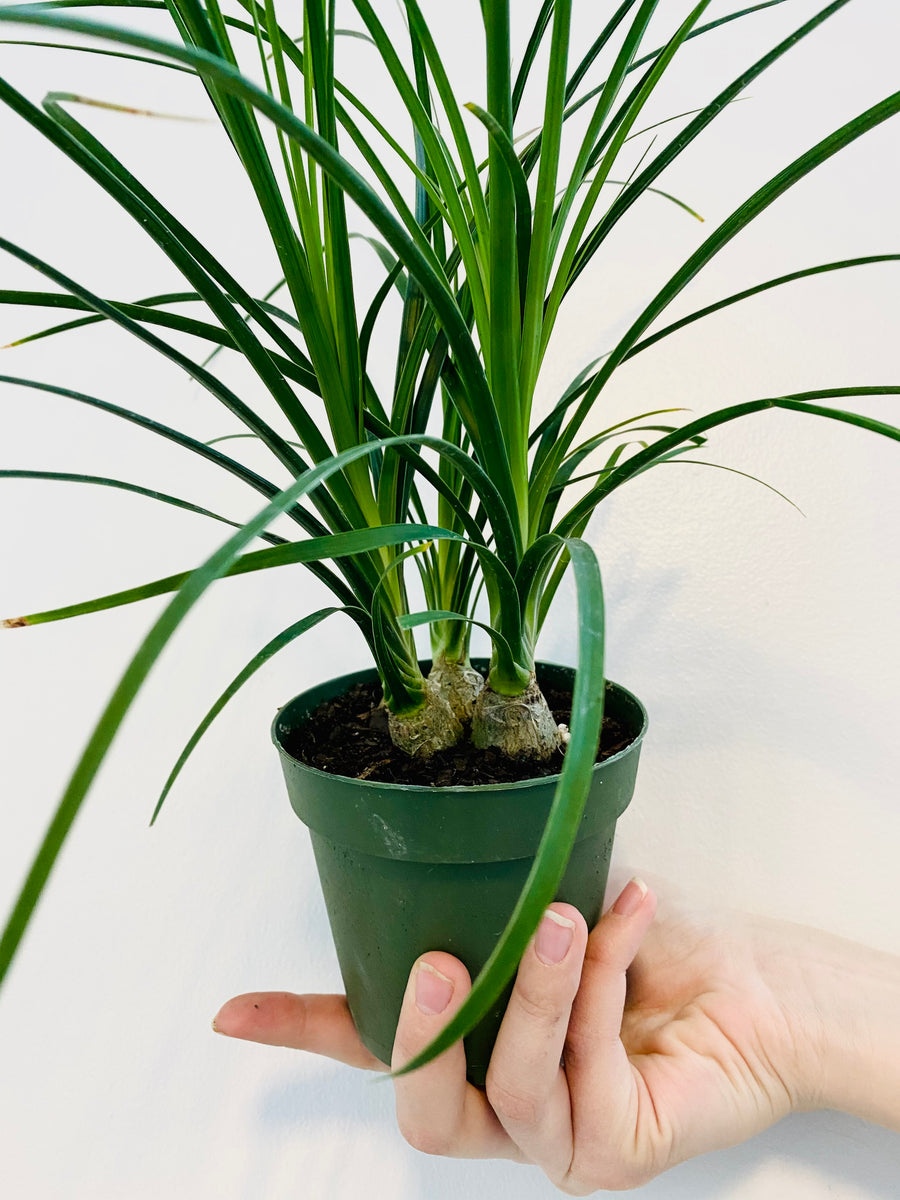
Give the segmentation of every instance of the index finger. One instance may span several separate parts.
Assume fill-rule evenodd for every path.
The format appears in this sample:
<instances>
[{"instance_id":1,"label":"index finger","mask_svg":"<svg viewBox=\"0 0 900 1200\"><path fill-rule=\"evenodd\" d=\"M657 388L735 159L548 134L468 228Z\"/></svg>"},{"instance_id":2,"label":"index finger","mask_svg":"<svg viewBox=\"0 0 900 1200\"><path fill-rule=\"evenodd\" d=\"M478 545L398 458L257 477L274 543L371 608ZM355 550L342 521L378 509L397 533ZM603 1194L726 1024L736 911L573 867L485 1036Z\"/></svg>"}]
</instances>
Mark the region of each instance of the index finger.
<instances>
[{"instance_id":1,"label":"index finger","mask_svg":"<svg viewBox=\"0 0 900 1200\"><path fill-rule=\"evenodd\" d=\"M498 1157L522 1160L521 1152L508 1137L482 1091L467 1082L465 1053L462 1043L457 1042L436 1058L414 1071L394 1078L398 1124L406 1140L415 1148L427 1153L453 1157L479 1158ZM401 1011L393 1052L393 1066L397 1070L413 1059L434 1038L458 1010L470 989L469 975L461 962L445 952L430 952L417 961L410 976Z\"/></svg>"}]
</instances>

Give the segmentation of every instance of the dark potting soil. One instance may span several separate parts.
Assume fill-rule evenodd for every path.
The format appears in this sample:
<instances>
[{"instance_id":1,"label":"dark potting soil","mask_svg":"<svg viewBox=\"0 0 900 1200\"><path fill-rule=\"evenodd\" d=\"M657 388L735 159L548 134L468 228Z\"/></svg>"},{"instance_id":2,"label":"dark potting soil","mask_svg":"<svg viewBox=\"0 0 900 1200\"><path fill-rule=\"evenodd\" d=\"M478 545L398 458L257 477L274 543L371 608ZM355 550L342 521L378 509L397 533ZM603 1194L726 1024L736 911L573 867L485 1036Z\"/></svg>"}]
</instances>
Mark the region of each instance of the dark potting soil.
<instances>
[{"instance_id":1,"label":"dark potting soil","mask_svg":"<svg viewBox=\"0 0 900 1200\"><path fill-rule=\"evenodd\" d=\"M562 770L563 752L558 750L549 761L515 760L496 750L475 748L468 740L423 761L395 748L388 733L386 712L380 705L382 693L379 683L355 685L350 691L317 707L302 726L285 738L284 747L295 759L323 771L346 777L420 786L465 786L515 782L557 774ZM604 717L597 758L599 762L621 751L632 740L624 726L613 718ZM543 692L558 723L569 724L571 713L571 693L547 688Z\"/></svg>"}]
</instances>

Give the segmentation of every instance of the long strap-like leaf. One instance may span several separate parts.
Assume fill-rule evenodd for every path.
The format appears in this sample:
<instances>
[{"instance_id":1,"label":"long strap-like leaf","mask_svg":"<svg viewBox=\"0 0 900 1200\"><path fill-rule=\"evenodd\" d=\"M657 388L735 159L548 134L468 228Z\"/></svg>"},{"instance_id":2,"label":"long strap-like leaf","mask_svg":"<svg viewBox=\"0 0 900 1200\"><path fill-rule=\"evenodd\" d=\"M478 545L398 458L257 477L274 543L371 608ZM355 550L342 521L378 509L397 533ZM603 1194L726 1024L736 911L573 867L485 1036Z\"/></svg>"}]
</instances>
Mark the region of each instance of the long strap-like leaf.
<instances>
[{"instance_id":1,"label":"long strap-like leaf","mask_svg":"<svg viewBox=\"0 0 900 1200\"><path fill-rule=\"evenodd\" d=\"M466 388L454 398L481 462L503 492L510 512L517 508L508 457L490 390L468 327L439 267L432 263L369 186L362 176L323 139L273 98L217 56L173 44L145 35L76 18L0 10L0 21L48 25L99 37L153 51L191 65L221 88L250 103L303 148L343 188L375 226L425 291L445 330Z\"/></svg>"},{"instance_id":2,"label":"long strap-like leaf","mask_svg":"<svg viewBox=\"0 0 900 1200\"><path fill-rule=\"evenodd\" d=\"M507 926L460 1009L428 1046L393 1074L402 1075L428 1063L468 1033L488 1013L515 970L548 904L552 902L564 873L582 817L596 757L604 703L604 611L601 575L592 547L578 538L564 542L574 568L578 607L578 661L572 701L571 738L546 825L535 859Z\"/></svg>"},{"instance_id":3,"label":"long strap-like leaf","mask_svg":"<svg viewBox=\"0 0 900 1200\"><path fill-rule=\"evenodd\" d=\"M153 812L150 823L154 824L168 795L186 763L206 731L218 715L250 678L277 653L289 645L300 636L334 613L345 612L360 623L368 621L367 615L362 609L352 608L327 607L316 611L287 628L266 644L245 666L216 699L188 740L166 780Z\"/></svg>"},{"instance_id":4,"label":"long strap-like leaf","mask_svg":"<svg viewBox=\"0 0 900 1200\"><path fill-rule=\"evenodd\" d=\"M287 565L325 560L336 560L346 556L356 556L372 550L437 537L462 537L436 526L405 523L356 530L295 542L282 542L271 548L245 554L235 559L221 574L229 577ZM131 588L70 605L2 620L0 626L15 628L54 622L127 605L153 597L177 591L187 583L193 573L184 571Z\"/></svg>"},{"instance_id":5,"label":"long strap-like leaf","mask_svg":"<svg viewBox=\"0 0 900 1200\"><path fill-rule=\"evenodd\" d=\"M621 362L626 362L653 345L698 320L771 289L819 274L860 266L900 261L900 254L877 254L837 261L794 271L749 287L695 311L640 340L624 356ZM531 445L544 438L545 445L552 444L566 412L594 381L597 373L593 369L599 360L595 360L581 371L560 400L531 434ZM676 409L666 409L657 412L670 412ZM642 417L656 414L644 413Z\"/></svg>"},{"instance_id":6,"label":"long strap-like leaf","mask_svg":"<svg viewBox=\"0 0 900 1200\"><path fill-rule=\"evenodd\" d=\"M0 237L0 249L39 272L138 339L187 372L228 408L249 429L260 436L285 466L295 474L303 473L307 465L292 447L266 422L219 379L183 353L156 336L142 325L80 284L28 251L5 238Z\"/></svg>"},{"instance_id":7,"label":"long strap-like leaf","mask_svg":"<svg viewBox=\"0 0 900 1200\"><path fill-rule=\"evenodd\" d=\"M238 529L242 527L240 522L232 520L186 500L152 489L117 479L76 473L18 469L1 469L0 479L34 480L95 485L126 491L162 502L174 507L210 518ZM274 545L280 545L286 542L284 538L266 531L260 537Z\"/></svg>"},{"instance_id":8,"label":"long strap-like leaf","mask_svg":"<svg viewBox=\"0 0 900 1200\"><path fill-rule=\"evenodd\" d=\"M900 112L900 90L872 106L806 151L760 188L731 214L701 245L653 298L625 333L588 388L576 411L548 452L536 478L537 501L535 507L539 509L549 489L558 466L604 385L643 333L711 259L746 226L802 178L859 137Z\"/></svg>"},{"instance_id":9,"label":"long strap-like leaf","mask_svg":"<svg viewBox=\"0 0 900 1200\"><path fill-rule=\"evenodd\" d=\"M311 470L280 493L244 527L235 533L190 575L154 623L125 670L92 733L61 799L22 887L0 940L0 984L5 977L65 840L98 771L128 711L155 663L183 620L214 581L224 575L238 558L247 543L264 531L277 516L350 462L404 440L386 439L350 449Z\"/></svg>"},{"instance_id":10,"label":"long strap-like leaf","mask_svg":"<svg viewBox=\"0 0 900 1200\"><path fill-rule=\"evenodd\" d=\"M571 287L613 227L665 168L754 80L825 21L838 12L850 0L834 0L828 6L815 15L758 60L715 97L639 174L619 196L585 241L574 269L570 274L567 286ZM720 21L693 31L695 36L725 21ZM633 67L651 59L658 51L644 59L636 61Z\"/></svg>"},{"instance_id":11,"label":"long strap-like leaf","mask_svg":"<svg viewBox=\"0 0 900 1200\"><path fill-rule=\"evenodd\" d=\"M658 440L614 470L574 506L557 527L556 533L566 534L584 520L609 493L657 461L661 461L667 453L695 436L745 415L773 409L781 409L819 416L849 424L900 441L900 428L864 415L826 407L813 403L816 399L831 399L867 396L900 395L900 386L886 385L823 389L745 402L724 408L690 422L671 434Z\"/></svg>"}]
</instances>

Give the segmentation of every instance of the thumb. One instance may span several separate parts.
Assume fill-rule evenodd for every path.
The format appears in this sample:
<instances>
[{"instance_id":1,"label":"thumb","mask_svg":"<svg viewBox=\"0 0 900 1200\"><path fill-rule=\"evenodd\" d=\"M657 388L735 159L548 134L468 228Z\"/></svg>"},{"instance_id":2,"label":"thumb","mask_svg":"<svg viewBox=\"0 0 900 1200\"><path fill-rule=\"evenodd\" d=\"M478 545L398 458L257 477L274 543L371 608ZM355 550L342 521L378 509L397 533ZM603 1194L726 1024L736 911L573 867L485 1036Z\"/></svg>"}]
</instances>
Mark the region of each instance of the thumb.
<instances>
[{"instance_id":1,"label":"thumb","mask_svg":"<svg viewBox=\"0 0 900 1200\"><path fill-rule=\"evenodd\" d=\"M361 1069L386 1070L385 1066L360 1041L344 995L299 995L283 992L259 992L242 995L227 1001L213 1020L213 1030L225 1036L272 1045L294 1048L322 1055Z\"/></svg>"}]
</instances>

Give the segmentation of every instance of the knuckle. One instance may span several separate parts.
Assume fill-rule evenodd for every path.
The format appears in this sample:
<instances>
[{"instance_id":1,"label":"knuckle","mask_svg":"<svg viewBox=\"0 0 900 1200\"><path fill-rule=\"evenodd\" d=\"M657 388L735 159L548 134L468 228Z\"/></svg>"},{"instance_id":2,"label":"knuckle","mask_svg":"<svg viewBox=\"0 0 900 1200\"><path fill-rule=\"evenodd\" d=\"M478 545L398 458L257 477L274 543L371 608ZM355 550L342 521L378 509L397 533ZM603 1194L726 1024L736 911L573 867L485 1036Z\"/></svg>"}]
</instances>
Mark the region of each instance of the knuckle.
<instances>
[{"instance_id":1,"label":"knuckle","mask_svg":"<svg viewBox=\"0 0 900 1200\"><path fill-rule=\"evenodd\" d=\"M559 1190L565 1194L577 1197L582 1197L590 1195L597 1190L597 1185L587 1184L582 1181L567 1177L556 1183Z\"/></svg>"},{"instance_id":2,"label":"knuckle","mask_svg":"<svg viewBox=\"0 0 900 1200\"><path fill-rule=\"evenodd\" d=\"M557 998L534 989L520 986L514 991L514 1002L529 1022L551 1029L556 1027L563 1016L563 1011Z\"/></svg>"},{"instance_id":3,"label":"knuckle","mask_svg":"<svg viewBox=\"0 0 900 1200\"><path fill-rule=\"evenodd\" d=\"M409 1062L422 1047L421 1038L418 1042L413 1038L407 1036L403 1027L402 1018L397 1029L391 1055L392 1067L399 1068Z\"/></svg>"},{"instance_id":4,"label":"knuckle","mask_svg":"<svg viewBox=\"0 0 900 1200\"><path fill-rule=\"evenodd\" d=\"M518 1125L533 1126L537 1124L542 1108L542 1100L537 1095L515 1084L504 1081L502 1077L489 1072L486 1083L486 1093L490 1105L501 1120Z\"/></svg>"},{"instance_id":5,"label":"knuckle","mask_svg":"<svg viewBox=\"0 0 900 1200\"><path fill-rule=\"evenodd\" d=\"M412 1148L421 1153L433 1156L451 1156L454 1152L454 1139L447 1131L421 1126L412 1121L405 1121L398 1119L399 1130L404 1139Z\"/></svg>"},{"instance_id":6,"label":"knuckle","mask_svg":"<svg viewBox=\"0 0 900 1200\"><path fill-rule=\"evenodd\" d=\"M567 1030L564 1053L566 1066L576 1069L589 1065L597 1054L598 1044L598 1039L595 1033L572 1020Z\"/></svg>"},{"instance_id":7,"label":"knuckle","mask_svg":"<svg viewBox=\"0 0 900 1200\"><path fill-rule=\"evenodd\" d=\"M637 1163L608 1156L598 1158L576 1160L560 1187L573 1195L580 1196L590 1195L598 1190L611 1191L628 1191L645 1185L655 1177L655 1172L643 1168Z\"/></svg>"},{"instance_id":8,"label":"knuckle","mask_svg":"<svg viewBox=\"0 0 900 1200\"><path fill-rule=\"evenodd\" d=\"M620 954L617 947L609 937L600 936L601 931L599 927L589 938L585 958L585 964L601 970L616 970L621 969Z\"/></svg>"}]
</instances>

